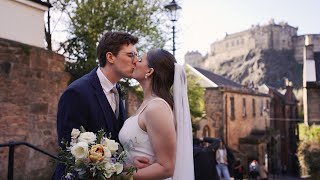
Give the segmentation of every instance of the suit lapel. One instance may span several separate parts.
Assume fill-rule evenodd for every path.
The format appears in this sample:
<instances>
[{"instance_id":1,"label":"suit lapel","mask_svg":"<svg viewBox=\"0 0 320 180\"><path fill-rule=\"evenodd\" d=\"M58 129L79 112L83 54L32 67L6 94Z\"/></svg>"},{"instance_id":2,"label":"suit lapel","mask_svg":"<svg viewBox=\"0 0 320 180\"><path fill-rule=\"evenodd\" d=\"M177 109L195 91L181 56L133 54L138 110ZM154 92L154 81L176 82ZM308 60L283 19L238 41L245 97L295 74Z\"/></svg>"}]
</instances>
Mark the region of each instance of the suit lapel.
<instances>
[{"instance_id":1,"label":"suit lapel","mask_svg":"<svg viewBox=\"0 0 320 180\"><path fill-rule=\"evenodd\" d=\"M109 106L109 109L111 109L111 107L108 101L107 102L107 98L104 93L102 88L98 77L96 73L97 68L93 69L90 74L90 79L92 84L95 89L95 93L99 103L104 115L104 123L102 124L107 124L107 128L108 132L111 132L113 136L115 132L115 127L113 121L114 118L115 120L115 116L113 112L109 112L107 107Z\"/></svg>"}]
</instances>

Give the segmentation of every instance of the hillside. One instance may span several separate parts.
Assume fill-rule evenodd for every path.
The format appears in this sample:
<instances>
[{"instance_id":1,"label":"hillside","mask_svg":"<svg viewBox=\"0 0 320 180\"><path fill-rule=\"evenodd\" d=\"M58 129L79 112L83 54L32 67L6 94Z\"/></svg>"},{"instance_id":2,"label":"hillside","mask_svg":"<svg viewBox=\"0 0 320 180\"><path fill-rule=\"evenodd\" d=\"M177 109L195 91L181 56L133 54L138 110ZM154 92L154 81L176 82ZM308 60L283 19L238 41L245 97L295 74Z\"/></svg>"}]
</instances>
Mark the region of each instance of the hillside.
<instances>
[{"instance_id":1,"label":"hillside","mask_svg":"<svg viewBox=\"0 0 320 180\"><path fill-rule=\"evenodd\" d=\"M221 75L234 81L243 84L254 83L255 86L264 84L264 83L272 86L278 88L284 87L285 78L289 79L293 84L294 88L298 88L302 87L302 79L303 65L296 62L293 55L293 51L285 50L280 51L272 50L265 50L255 49L246 54L246 55L225 60L220 60L214 59L214 56L208 58L209 63L212 71L217 74Z\"/></svg>"}]
</instances>

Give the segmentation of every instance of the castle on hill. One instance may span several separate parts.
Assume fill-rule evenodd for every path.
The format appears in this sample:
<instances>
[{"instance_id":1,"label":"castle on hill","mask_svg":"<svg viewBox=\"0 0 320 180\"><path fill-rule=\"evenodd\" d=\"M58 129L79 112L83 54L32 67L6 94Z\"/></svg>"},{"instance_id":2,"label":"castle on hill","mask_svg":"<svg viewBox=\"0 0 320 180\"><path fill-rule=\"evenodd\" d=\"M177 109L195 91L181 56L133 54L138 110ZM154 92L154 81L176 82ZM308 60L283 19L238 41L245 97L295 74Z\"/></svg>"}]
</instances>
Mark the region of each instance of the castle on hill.
<instances>
[{"instance_id":1,"label":"castle on hill","mask_svg":"<svg viewBox=\"0 0 320 180\"><path fill-rule=\"evenodd\" d=\"M266 50L271 49L278 51L285 50L292 50L294 55L295 60L300 64L304 63L303 62L303 48L306 40L305 35L297 35L298 28L290 25L286 22L275 23L273 19L264 25L254 25L249 29L239 32L231 34L226 34L226 36L221 40L213 42L210 47L210 50L207 56L203 57L202 54L197 51L187 52L185 55L185 62L195 67L201 67L207 69L211 69L209 65L212 64L205 61L222 61L231 59L235 57L243 56L247 54L254 49ZM320 34L308 34L309 38L313 42L315 52L320 52Z\"/></svg>"}]
</instances>

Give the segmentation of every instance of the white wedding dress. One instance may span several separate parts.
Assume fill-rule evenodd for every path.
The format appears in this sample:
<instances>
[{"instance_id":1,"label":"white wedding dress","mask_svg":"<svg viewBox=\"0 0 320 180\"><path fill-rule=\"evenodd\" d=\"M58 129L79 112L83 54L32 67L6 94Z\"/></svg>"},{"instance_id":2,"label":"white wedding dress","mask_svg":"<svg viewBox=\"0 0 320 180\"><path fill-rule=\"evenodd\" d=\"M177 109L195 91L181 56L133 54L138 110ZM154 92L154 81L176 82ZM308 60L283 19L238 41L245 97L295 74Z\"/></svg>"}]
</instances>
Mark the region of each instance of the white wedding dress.
<instances>
[{"instance_id":1,"label":"white wedding dress","mask_svg":"<svg viewBox=\"0 0 320 180\"><path fill-rule=\"evenodd\" d=\"M147 133L143 130L141 128L138 123L139 116L149 104L153 101L161 101L167 105L170 110L171 108L167 102L161 98L157 97L157 98L152 99L142 107L140 111L126 120L122 128L119 133L119 138L120 142L124 147L124 148L128 150L128 157L130 161L132 161L134 157L139 156L145 157L149 159L150 164L154 163L155 161L155 154L151 145L150 139ZM173 116L173 112L171 110L172 114L172 118ZM167 179L170 180L171 178Z\"/></svg>"},{"instance_id":2,"label":"white wedding dress","mask_svg":"<svg viewBox=\"0 0 320 180\"><path fill-rule=\"evenodd\" d=\"M183 67L175 63L175 71L173 88L174 106L174 110L172 114L174 117L176 125L177 141L177 147L175 167L174 174L172 178L167 178L170 180L194 180L194 166L193 159L192 136L192 130L189 106L187 92L187 81L185 72ZM151 163L155 162L155 154L152 148L149 136L145 131L141 129L138 123L138 119L140 114L151 101L162 101L171 109L168 103L163 99L158 97L151 100L134 115L126 120L122 128L119 133L119 139L124 148L128 150L129 154L129 159L133 160L132 159L136 156L143 156L148 158Z\"/></svg>"}]
</instances>

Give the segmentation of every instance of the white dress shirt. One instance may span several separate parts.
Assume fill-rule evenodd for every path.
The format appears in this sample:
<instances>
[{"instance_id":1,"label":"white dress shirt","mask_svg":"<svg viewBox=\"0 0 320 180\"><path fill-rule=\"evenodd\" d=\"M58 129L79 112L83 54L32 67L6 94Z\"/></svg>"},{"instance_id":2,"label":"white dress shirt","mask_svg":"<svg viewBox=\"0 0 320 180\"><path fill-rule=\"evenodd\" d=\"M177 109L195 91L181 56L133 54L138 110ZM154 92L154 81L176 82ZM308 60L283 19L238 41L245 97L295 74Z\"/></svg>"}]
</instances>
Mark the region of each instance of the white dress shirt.
<instances>
[{"instance_id":1,"label":"white dress shirt","mask_svg":"<svg viewBox=\"0 0 320 180\"><path fill-rule=\"evenodd\" d=\"M102 72L100 68L98 68L96 72L98 77L103 90L114 112L115 112L116 108L116 101L114 93L111 92L113 91L111 91L114 86L115 88L115 84L112 84L105 76Z\"/></svg>"}]
</instances>

